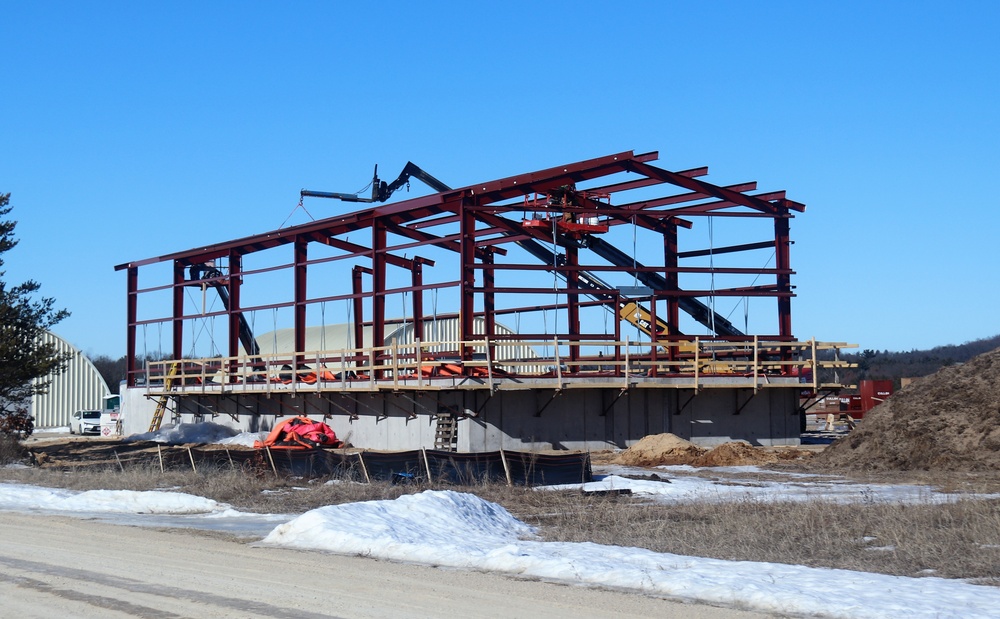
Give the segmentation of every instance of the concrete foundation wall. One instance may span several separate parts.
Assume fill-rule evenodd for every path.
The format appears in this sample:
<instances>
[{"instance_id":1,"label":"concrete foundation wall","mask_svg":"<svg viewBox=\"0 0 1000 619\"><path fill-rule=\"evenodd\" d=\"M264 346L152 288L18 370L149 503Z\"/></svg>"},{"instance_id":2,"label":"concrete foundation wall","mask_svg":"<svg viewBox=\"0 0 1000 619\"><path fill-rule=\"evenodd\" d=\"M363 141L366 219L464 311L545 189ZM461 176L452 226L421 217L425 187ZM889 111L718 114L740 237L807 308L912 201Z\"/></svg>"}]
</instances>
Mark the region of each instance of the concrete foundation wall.
<instances>
[{"instance_id":1,"label":"concrete foundation wall","mask_svg":"<svg viewBox=\"0 0 1000 619\"><path fill-rule=\"evenodd\" d=\"M798 390L793 388L751 389L718 388L701 390L636 388L622 393L618 388L586 389L500 391L491 396L487 390L459 390L392 393L286 393L270 394L188 395L177 404L183 422L210 421L249 431L271 430L277 418L299 414L325 419L341 439L358 447L386 451L434 448L437 412L460 413L457 436L459 452L547 449L592 450L628 447L647 435L669 432L707 447L733 440L746 440L755 445L799 445ZM132 389L124 402L126 435L147 431L156 404ZM163 424L171 423L172 414L166 413Z\"/></svg>"},{"instance_id":2,"label":"concrete foundation wall","mask_svg":"<svg viewBox=\"0 0 1000 619\"><path fill-rule=\"evenodd\" d=\"M147 391L143 388L123 389L121 391L121 399L120 406L123 435L128 436L147 432L157 405L157 400L145 397ZM165 423L169 423L169 411L165 416Z\"/></svg>"}]
</instances>

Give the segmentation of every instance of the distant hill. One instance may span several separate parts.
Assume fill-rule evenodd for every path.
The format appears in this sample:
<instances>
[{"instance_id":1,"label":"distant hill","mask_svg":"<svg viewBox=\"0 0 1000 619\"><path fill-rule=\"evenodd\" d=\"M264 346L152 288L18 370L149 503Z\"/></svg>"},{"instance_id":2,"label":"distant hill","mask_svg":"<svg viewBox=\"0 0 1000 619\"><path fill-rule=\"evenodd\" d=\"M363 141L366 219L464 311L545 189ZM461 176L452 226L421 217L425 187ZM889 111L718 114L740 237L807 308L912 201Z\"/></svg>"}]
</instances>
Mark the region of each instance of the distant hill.
<instances>
[{"instance_id":1,"label":"distant hill","mask_svg":"<svg viewBox=\"0 0 1000 619\"><path fill-rule=\"evenodd\" d=\"M885 380L893 380L896 389L900 389L900 382L902 378L930 375L943 367L964 363L981 354L1000 348L1000 335L977 340L962 344L941 346L926 350L913 350L906 352L881 351L866 349L858 353L842 355L842 359L858 364L858 368L840 372L840 377L844 383L855 384L862 379Z\"/></svg>"}]
</instances>

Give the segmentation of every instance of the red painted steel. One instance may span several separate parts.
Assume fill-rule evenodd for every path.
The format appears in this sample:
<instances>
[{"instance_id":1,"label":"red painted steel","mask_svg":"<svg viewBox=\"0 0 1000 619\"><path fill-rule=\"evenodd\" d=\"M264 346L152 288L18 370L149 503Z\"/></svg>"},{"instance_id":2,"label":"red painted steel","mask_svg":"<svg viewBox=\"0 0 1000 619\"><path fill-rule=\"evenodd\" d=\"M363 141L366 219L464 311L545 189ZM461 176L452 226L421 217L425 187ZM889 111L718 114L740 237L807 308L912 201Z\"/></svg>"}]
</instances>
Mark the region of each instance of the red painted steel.
<instances>
[{"instance_id":1,"label":"red painted steel","mask_svg":"<svg viewBox=\"0 0 1000 619\"><path fill-rule=\"evenodd\" d=\"M350 303L354 347L362 346L363 327L372 326L374 347L384 343L388 295L412 294L412 316L418 338L426 317L424 295L455 290L449 312L460 317L460 338L473 340L477 317L485 318L486 335L498 340L496 316L553 310L560 321L547 335L574 341L620 339L623 332L618 310L626 299L613 282L608 288L597 276L640 281L652 289L647 310L654 319L658 312L673 337L681 337L681 308L704 325L715 324L706 317L714 310L694 298L769 297L776 301L776 339L792 341L790 219L805 206L787 199L783 191L755 194L757 182L719 186L701 179L709 172L706 167L674 172L650 165L658 153L619 153L362 209L283 229L115 266L127 272L127 347L130 385L136 381L139 325L170 325L172 355L183 358L185 322L218 315L228 317L227 342L231 357L238 351L238 320L247 312L293 307L296 352L304 352L307 310L311 304L340 300ZM681 250L678 229L692 229L694 217L773 219L773 240L726 244L718 248ZM185 268L212 261L227 264L230 305L225 311L184 312ZM654 235L663 249L663 262L644 265L594 251L593 234L632 225L635 234ZM240 294L248 276L292 270L292 299L243 307ZM773 246L774 265L705 266L680 262L708 255L739 256ZM766 280L756 284L682 288L683 277L756 275ZM350 281L318 284L310 269L344 260L352 262ZM285 264L242 270L248 256L290 245L292 252ZM173 264L173 281L139 289L138 270L163 262ZM170 316L138 310L147 293L172 290ZM553 272L554 287L544 288L509 278L510 272ZM409 286L393 287L387 267L410 270ZM754 336L734 330L725 337L710 332L702 338L750 342ZM615 318L596 326L583 310L596 307ZM630 201L618 198L666 188L666 196L638 196ZM310 252L310 244L325 245L329 250ZM436 267L429 284L424 267ZM452 257L442 263L441 248ZM462 353L471 359L471 347Z\"/></svg>"}]
</instances>

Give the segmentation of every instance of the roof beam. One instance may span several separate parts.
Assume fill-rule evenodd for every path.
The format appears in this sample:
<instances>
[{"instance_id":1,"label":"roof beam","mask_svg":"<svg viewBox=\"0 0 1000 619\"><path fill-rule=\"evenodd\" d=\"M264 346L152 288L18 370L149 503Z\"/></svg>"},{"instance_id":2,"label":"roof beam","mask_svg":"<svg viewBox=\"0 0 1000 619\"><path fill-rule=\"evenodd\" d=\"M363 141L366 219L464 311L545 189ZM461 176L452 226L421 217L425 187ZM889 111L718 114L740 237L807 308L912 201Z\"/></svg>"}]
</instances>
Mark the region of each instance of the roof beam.
<instances>
[{"instance_id":1,"label":"roof beam","mask_svg":"<svg viewBox=\"0 0 1000 619\"><path fill-rule=\"evenodd\" d=\"M354 255L369 255L373 252L371 248L360 245L336 238L324 235L324 236L311 239L315 242L320 243L346 251ZM433 266L435 261L418 256L411 260L406 258L400 257L390 253L385 253L386 262L391 265L401 267L412 271L416 264L425 264L429 266Z\"/></svg>"},{"instance_id":2,"label":"roof beam","mask_svg":"<svg viewBox=\"0 0 1000 619\"><path fill-rule=\"evenodd\" d=\"M666 182L714 197L763 212L775 215L779 214L779 207L775 204L758 199L748 195L696 179L690 178L640 162L628 161L627 168L638 173L655 178L659 178Z\"/></svg>"},{"instance_id":3,"label":"roof beam","mask_svg":"<svg viewBox=\"0 0 1000 619\"><path fill-rule=\"evenodd\" d=\"M679 204L700 200L711 197L703 192L692 192L633 202L620 205L618 208L627 209L640 209ZM757 189L757 183L754 181L726 186L726 189L739 192L751 191Z\"/></svg>"},{"instance_id":4,"label":"roof beam","mask_svg":"<svg viewBox=\"0 0 1000 619\"><path fill-rule=\"evenodd\" d=\"M633 162L641 164L646 161L656 160L658 156L657 152L635 155L631 150L616 154L521 175L470 186L466 188L479 204L486 204L532 193L544 193L550 189L565 185L624 171L626 164Z\"/></svg>"},{"instance_id":5,"label":"roof beam","mask_svg":"<svg viewBox=\"0 0 1000 619\"><path fill-rule=\"evenodd\" d=\"M647 177L647 178L633 180L610 185L587 189L585 191L596 193L606 193L610 194L659 184L663 184L661 180ZM704 176L708 174L708 166L701 167L677 172L677 174L692 178Z\"/></svg>"}]
</instances>

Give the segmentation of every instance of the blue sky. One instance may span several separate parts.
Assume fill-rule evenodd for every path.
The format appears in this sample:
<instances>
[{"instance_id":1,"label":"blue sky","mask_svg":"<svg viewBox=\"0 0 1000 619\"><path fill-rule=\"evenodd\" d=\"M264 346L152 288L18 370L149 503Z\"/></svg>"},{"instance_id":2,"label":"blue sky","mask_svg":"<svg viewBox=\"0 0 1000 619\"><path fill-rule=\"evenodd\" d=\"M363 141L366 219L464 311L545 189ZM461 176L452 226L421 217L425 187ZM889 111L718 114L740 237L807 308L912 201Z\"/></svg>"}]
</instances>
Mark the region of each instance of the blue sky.
<instances>
[{"instance_id":1,"label":"blue sky","mask_svg":"<svg viewBox=\"0 0 1000 619\"><path fill-rule=\"evenodd\" d=\"M1000 4L925 2L485 3L25 2L0 2L4 35L0 57L0 192L11 192L20 245L4 257L7 282L34 279L72 315L55 331L89 354L122 355L125 348L125 278L113 265L278 228L297 205L299 188L352 192L367 183L374 163L390 178L410 159L454 187L626 150L661 152L658 165L674 170L709 165L711 182L726 184L757 179L761 191L784 189L809 208L793 221L794 331L799 338L855 342L863 348L906 350L967 341L998 334L1000 197L988 189L1000 169L1000 43ZM306 205L316 218L342 212L343 204L317 200Z\"/></svg>"}]
</instances>

